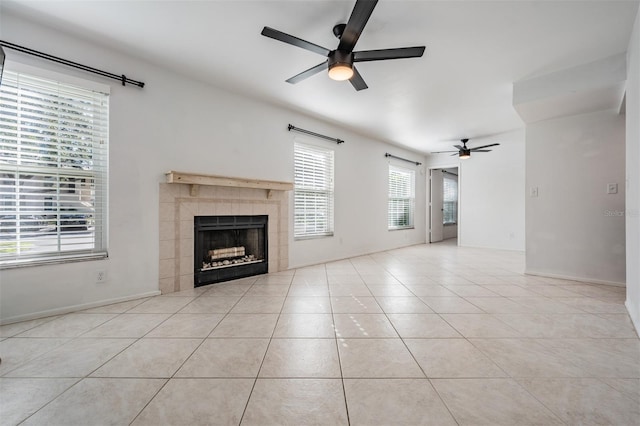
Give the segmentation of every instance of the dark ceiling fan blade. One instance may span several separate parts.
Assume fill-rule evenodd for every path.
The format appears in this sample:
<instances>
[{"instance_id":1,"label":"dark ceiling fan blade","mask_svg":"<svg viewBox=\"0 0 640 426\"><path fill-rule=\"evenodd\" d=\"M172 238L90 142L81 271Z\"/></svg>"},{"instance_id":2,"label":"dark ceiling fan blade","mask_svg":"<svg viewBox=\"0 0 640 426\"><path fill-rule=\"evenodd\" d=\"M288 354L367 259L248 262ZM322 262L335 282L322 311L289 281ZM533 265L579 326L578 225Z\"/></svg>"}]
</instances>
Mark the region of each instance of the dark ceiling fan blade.
<instances>
[{"instance_id":1,"label":"dark ceiling fan blade","mask_svg":"<svg viewBox=\"0 0 640 426\"><path fill-rule=\"evenodd\" d=\"M452 156L456 156L460 155L458 151L457 153L450 155Z\"/></svg>"},{"instance_id":2,"label":"dark ceiling fan blade","mask_svg":"<svg viewBox=\"0 0 640 426\"><path fill-rule=\"evenodd\" d=\"M498 143L493 143L495 144L491 144L477 147L473 148L469 148L473 151L476 151L483 148L494 146L501 145Z\"/></svg>"},{"instance_id":3,"label":"dark ceiling fan blade","mask_svg":"<svg viewBox=\"0 0 640 426\"><path fill-rule=\"evenodd\" d=\"M324 56L328 56L330 50L323 47L301 39L266 26L265 26L261 33L264 36L275 39L279 41L317 53Z\"/></svg>"},{"instance_id":4,"label":"dark ceiling fan blade","mask_svg":"<svg viewBox=\"0 0 640 426\"><path fill-rule=\"evenodd\" d=\"M462 147L464 146L459 145L455 145L453 146L459 150L465 149L467 148Z\"/></svg>"},{"instance_id":5,"label":"dark ceiling fan blade","mask_svg":"<svg viewBox=\"0 0 640 426\"><path fill-rule=\"evenodd\" d=\"M354 65L353 70L354 74L349 81L350 81L352 85L355 89L357 91L363 90L368 88L368 86L367 85L358 71Z\"/></svg>"},{"instance_id":6,"label":"dark ceiling fan blade","mask_svg":"<svg viewBox=\"0 0 640 426\"><path fill-rule=\"evenodd\" d=\"M353 10L340 39L338 50L348 52L352 52L377 3L377 0L357 0Z\"/></svg>"},{"instance_id":7,"label":"dark ceiling fan blade","mask_svg":"<svg viewBox=\"0 0 640 426\"><path fill-rule=\"evenodd\" d=\"M474 149L474 150L471 151L475 152L490 152L493 150L479 150Z\"/></svg>"},{"instance_id":8,"label":"dark ceiling fan blade","mask_svg":"<svg viewBox=\"0 0 640 426\"><path fill-rule=\"evenodd\" d=\"M295 84L320 72L327 69L328 61L326 61L302 72L286 80L289 84Z\"/></svg>"},{"instance_id":9,"label":"dark ceiling fan blade","mask_svg":"<svg viewBox=\"0 0 640 426\"><path fill-rule=\"evenodd\" d=\"M458 151L439 151L437 152L431 152L428 154L438 154L447 153L451 153L453 152L458 153Z\"/></svg>"},{"instance_id":10,"label":"dark ceiling fan blade","mask_svg":"<svg viewBox=\"0 0 640 426\"><path fill-rule=\"evenodd\" d=\"M354 52L354 62L377 61L383 60L398 59L420 57L422 56L425 50L425 46L421 46L417 47L412 47L398 48L374 50L362 51Z\"/></svg>"}]
</instances>

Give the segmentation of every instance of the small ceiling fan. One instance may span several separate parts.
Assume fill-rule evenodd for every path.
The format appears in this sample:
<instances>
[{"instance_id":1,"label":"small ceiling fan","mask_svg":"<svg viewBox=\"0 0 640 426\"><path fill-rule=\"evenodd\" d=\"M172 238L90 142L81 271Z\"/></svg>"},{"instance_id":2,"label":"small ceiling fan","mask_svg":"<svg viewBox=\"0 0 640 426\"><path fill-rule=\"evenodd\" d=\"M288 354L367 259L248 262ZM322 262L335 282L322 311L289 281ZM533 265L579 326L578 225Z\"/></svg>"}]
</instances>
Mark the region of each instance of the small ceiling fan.
<instances>
[{"instance_id":1,"label":"small ceiling fan","mask_svg":"<svg viewBox=\"0 0 640 426\"><path fill-rule=\"evenodd\" d=\"M468 148L466 144L470 140L467 138L461 139L462 145L453 145L458 151L445 151L431 152L431 154L449 153L453 152L452 156L458 155L460 159L465 159L470 158L472 152L489 152L492 150L483 149L490 147L500 145L499 143L496 143L482 146L473 148Z\"/></svg>"},{"instance_id":2,"label":"small ceiling fan","mask_svg":"<svg viewBox=\"0 0 640 426\"><path fill-rule=\"evenodd\" d=\"M338 24L333 27L333 34L340 40L337 49L331 50L269 27L264 27L261 34L268 37L326 56L327 60L290 78L286 82L295 84L322 71L327 70L331 79L340 81L349 80L356 91L367 89L367 85L353 64L359 62L386 60L419 57L423 55L426 46L360 51L353 51L358 40L376 5L378 0L357 0L348 22L344 24Z\"/></svg>"}]
</instances>

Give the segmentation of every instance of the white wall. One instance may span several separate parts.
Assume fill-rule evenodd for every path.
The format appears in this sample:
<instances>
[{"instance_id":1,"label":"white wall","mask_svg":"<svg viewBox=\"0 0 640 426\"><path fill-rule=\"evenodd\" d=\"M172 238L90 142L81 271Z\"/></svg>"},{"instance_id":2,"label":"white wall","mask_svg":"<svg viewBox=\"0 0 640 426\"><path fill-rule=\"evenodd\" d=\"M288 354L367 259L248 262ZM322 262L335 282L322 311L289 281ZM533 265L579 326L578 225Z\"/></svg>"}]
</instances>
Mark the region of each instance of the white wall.
<instances>
[{"instance_id":1,"label":"white wall","mask_svg":"<svg viewBox=\"0 0 640 426\"><path fill-rule=\"evenodd\" d=\"M423 157L380 141L368 139L341 128L296 112L233 94L184 77L101 46L60 33L10 15L4 11L0 23L3 38L35 49L99 68L121 73L146 83L145 88L127 87L96 77L97 81L111 85L110 122L109 260L4 270L0 271L0 319L6 322L155 293L158 288L159 213L158 184L164 180L164 172L171 170L286 181L293 181L293 134L286 130L287 123L344 139L346 143L339 146L326 142L336 150L336 189L335 236L331 238L290 242L290 266L298 266L425 242L425 203L424 166L418 169L416 229L388 232L386 222L388 161L383 155L386 151L423 162ZM31 58L13 56L20 61L91 80L91 75ZM107 270L108 282L97 286L94 276L97 269Z\"/></svg>"},{"instance_id":2,"label":"white wall","mask_svg":"<svg viewBox=\"0 0 640 426\"><path fill-rule=\"evenodd\" d=\"M640 199L640 65L640 12L638 12L629 45L627 61L628 70L627 74L626 105L626 179L627 183L626 202L627 213L626 218L626 283L627 295L626 306L637 330L640 331Z\"/></svg>"},{"instance_id":3,"label":"white wall","mask_svg":"<svg viewBox=\"0 0 640 426\"><path fill-rule=\"evenodd\" d=\"M524 251L525 232L524 219L524 184L525 180L524 169L524 131L519 130L483 138L474 139L469 142L470 147L496 143L502 144L492 148L492 152L472 154L471 159L459 160L446 154L427 156L427 167L448 167L459 161L459 237L458 244L462 246L491 248Z\"/></svg>"},{"instance_id":4,"label":"white wall","mask_svg":"<svg viewBox=\"0 0 640 426\"><path fill-rule=\"evenodd\" d=\"M367 140L352 134L346 143L336 147L335 172L335 230L332 238L293 241L290 245L290 267L298 267L409 245L425 242L426 217L425 212L425 166L416 166L393 159L389 160L384 157L385 152L389 151L398 156L424 163L424 156L378 142ZM387 226L388 182L388 169L389 163L416 171L416 213L414 219L415 228L411 230L400 230L388 231ZM326 134L335 134L348 135L342 130L321 127L316 123L311 123L305 128L326 130Z\"/></svg>"},{"instance_id":5,"label":"white wall","mask_svg":"<svg viewBox=\"0 0 640 426\"><path fill-rule=\"evenodd\" d=\"M525 178L524 167L524 131L518 131L486 138L474 139L472 146L479 146L498 142L502 145L491 148L493 152L472 154L471 158L461 162L460 175L462 204L460 208L461 218L461 228L460 237L461 245L472 247L483 247L524 251L525 234L524 229L524 182Z\"/></svg>"},{"instance_id":6,"label":"white wall","mask_svg":"<svg viewBox=\"0 0 640 426\"><path fill-rule=\"evenodd\" d=\"M530 273L608 283L625 283L625 229L624 218L620 212L624 212L624 142L625 138L624 119L616 110L605 111L555 119L529 124L526 131L526 185L528 193L526 205L526 272ZM606 193L608 183L618 183L618 193L614 195ZM530 197L531 188L538 188L538 197Z\"/></svg>"}]
</instances>

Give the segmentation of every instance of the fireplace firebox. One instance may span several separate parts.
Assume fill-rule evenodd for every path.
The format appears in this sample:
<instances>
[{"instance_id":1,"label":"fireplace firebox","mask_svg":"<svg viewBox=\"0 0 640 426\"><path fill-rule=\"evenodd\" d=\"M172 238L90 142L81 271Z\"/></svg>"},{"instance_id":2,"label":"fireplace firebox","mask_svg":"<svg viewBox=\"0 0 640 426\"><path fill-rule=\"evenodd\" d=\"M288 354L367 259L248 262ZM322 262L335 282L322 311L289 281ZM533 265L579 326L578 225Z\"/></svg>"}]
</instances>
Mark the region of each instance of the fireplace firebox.
<instances>
[{"instance_id":1,"label":"fireplace firebox","mask_svg":"<svg viewBox=\"0 0 640 426\"><path fill-rule=\"evenodd\" d=\"M195 287L261 274L268 273L267 227L268 223L268 216L264 215L257 216L194 216L194 283Z\"/></svg>"}]
</instances>

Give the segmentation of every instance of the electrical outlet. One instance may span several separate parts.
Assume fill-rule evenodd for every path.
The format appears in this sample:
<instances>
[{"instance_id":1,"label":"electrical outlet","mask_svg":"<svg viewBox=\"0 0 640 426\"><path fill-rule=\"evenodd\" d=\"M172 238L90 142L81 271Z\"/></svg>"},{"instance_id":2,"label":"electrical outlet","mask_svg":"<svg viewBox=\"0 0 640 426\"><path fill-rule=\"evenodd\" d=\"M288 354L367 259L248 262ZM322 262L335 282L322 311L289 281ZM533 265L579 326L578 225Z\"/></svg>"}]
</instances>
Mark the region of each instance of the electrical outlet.
<instances>
[{"instance_id":1,"label":"electrical outlet","mask_svg":"<svg viewBox=\"0 0 640 426\"><path fill-rule=\"evenodd\" d=\"M107 281L107 274L105 270L99 270L97 271L96 272L96 283L103 283Z\"/></svg>"},{"instance_id":2,"label":"electrical outlet","mask_svg":"<svg viewBox=\"0 0 640 426\"><path fill-rule=\"evenodd\" d=\"M530 190L530 197L538 197L538 187L531 187Z\"/></svg>"}]
</instances>

